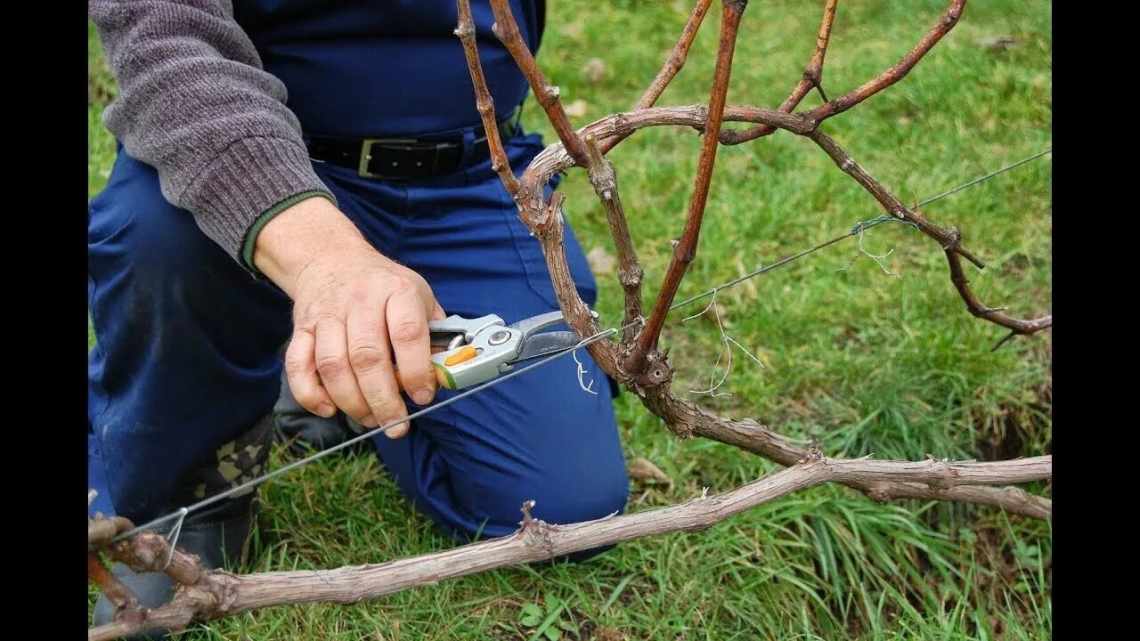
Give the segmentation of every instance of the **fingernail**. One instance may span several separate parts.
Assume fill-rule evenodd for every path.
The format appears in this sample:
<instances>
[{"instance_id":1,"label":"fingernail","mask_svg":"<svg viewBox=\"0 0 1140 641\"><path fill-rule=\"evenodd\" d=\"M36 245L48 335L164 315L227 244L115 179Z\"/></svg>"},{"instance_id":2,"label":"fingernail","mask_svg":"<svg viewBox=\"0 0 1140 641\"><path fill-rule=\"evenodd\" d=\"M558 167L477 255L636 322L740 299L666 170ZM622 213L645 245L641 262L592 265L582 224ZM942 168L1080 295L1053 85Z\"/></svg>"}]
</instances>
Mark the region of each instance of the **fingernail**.
<instances>
[{"instance_id":1,"label":"fingernail","mask_svg":"<svg viewBox=\"0 0 1140 641\"><path fill-rule=\"evenodd\" d=\"M408 423L404 422L392 427L384 432L387 437L391 439L395 439L403 437L408 432Z\"/></svg>"},{"instance_id":2,"label":"fingernail","mask_svg":"<svg viewBox=\"0 0 1140 641\"><path fill-rule=\"evenodd\" d=\"M325 403L321 403L318 407L318 414L323 417L328 418L332 417L335 413L335 408L331 404Z\"/></svg>"},{"instance_id":3,"label":"fingernail","mask_svg":"<svg viewBox=\"0 0 1140 641\"><path fill-rule=\"evenodd\" d=\"M358 422L362 425L367 428L375 428L379 425L377 421L372 415L368 415Z\"/></svg>"},{"instance_id":4,"label":"fingernail","mask_svg":"<svg viewBox=\"0 0 1140 641\"><path fill-rule=\"evenodd\" d=\"M432 390L425 388L413 392L413 400L420 406L426 405L432 401L433 395Z\"/></svg>"}]
</instances>

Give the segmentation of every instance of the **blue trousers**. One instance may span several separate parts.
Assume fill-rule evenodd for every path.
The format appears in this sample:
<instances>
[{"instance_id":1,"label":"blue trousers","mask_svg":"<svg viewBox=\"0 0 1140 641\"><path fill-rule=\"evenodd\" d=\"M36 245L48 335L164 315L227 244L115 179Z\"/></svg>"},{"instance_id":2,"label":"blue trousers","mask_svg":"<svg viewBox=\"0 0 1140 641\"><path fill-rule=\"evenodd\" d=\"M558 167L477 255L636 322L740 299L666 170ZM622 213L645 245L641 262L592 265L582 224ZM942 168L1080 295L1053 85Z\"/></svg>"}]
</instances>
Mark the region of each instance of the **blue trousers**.
<instances>
[{"instance_id":1,"label":"blue trousers","mask_svg":"<svg viewBox=\"0 0 1140 641\"><path fill-rule=\"evenodd\" d=\"M280 351L291 334L290 300L270 283L254 279L197 229L189 212L175 208L161 196L156 171L120 150L108 184L89 206L89 307L98 343L89 356L88 450L90 487L100 490L92 509L141 521L176 508L171 499L178 477L271 411L280 391ZM502 536L516 529L523 500L536 499L535 516L560 524L600 517L624 508L628 485L606 377L582 349L580 357L602 393L594 396L580 389L572 358L559 360L418 419L406 439L372 439L383 464L413 505L454 536ZM446 312L472 317L495 312L509 322L558 308L539 245L517 218L516 209L491 169L486 159L448 176L403 185L359 178L353 170L315 162L317 172L339 199L339 206L380 252L422 274ZM566 245L572 272L586 302L593 304L597 289L579 244L567 228ZM521 171L543 145L533 133L506 141L512 166ZM451 394L441 389L437 401Z\"/></svg>"}]
</instances>

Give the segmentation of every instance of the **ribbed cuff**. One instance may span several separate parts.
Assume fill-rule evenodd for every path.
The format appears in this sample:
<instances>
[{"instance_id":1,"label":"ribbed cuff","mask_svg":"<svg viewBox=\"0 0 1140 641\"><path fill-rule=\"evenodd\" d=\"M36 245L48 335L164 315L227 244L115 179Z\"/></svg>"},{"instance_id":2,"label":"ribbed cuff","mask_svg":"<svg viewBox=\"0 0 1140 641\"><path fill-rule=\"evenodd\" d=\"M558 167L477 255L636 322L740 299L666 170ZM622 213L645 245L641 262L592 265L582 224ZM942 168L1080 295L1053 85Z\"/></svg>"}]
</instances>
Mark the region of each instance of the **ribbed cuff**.
<instances>
[{"instance_id":1,"label":"ribbed cuff","mask_svg":"<svg viewBox=\"0 0 1140 641\"><path fill-rule=\"evenodd\" d=\"M248 229L242 246L241 257L242 266L252 273L255 278L261 278L261 274L255 265L253 260L257 237L266 224L283 211L300 202L313 197L322 197L330 199L335 204L335 200L326 192L313 190L304 192L288 197L284 200L274 205L259 216Z\"/></svg>"},{"instance_id":2,"label":"ribbed cuff","mask_svg":"<svg viewBox=\"0 0 1140 641\"><path fill-rule=\"evenodd\" d=\"M197 223L204 233L218 244L247 269L252 268L252 260L247 263L243 255L247 242L251 243L256 240L255 225L264 226L272 216L302 199L316 195L326 197L335 204L337 200L316 174L304 146L292 140L264 137L243 139L233 143L199 174L192 185L182 195L179 205L194 213Z\"/></svg>"}]
</instances>

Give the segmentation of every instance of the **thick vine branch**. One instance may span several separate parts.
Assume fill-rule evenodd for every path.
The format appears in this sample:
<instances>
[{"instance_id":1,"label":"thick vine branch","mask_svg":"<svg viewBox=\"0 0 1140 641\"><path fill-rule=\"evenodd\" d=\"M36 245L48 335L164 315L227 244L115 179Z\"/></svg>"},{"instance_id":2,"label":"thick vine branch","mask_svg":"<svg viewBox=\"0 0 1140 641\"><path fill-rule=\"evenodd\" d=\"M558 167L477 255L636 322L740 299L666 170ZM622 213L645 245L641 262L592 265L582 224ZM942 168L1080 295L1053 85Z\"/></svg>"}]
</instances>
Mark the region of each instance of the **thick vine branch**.
<instances>
[{"instance_id":1,"label":"thick vine branch","mask_svg":"<svg viewBox=\"0 0 1140 641\"><path fill-rule=\"evenodd\" d=\"M109 545L108 552L113 559L127 565L137 572L164 572L174 581L186 586L197 585L207 573L196 556L184 553L176 548L172 550L165 537L152 533L144 533Z\"/></svg>"},{"instance_id":2,"label":"thick vine branch","mask_svg":"<svg viewBox=\"0 0 1140 641\"><path fill-rule=\"evenodd\" d=\"M704 104L682 106L656 107L629 112L622 112L603 117L583 127L578 133L580 137L596 137L603 154L636 131L647 127L664 126L684 126L703 132L707 123L708 109ZM534 158L521 177L522 198L530 201L532 208L539 205L545 186L553 175L578 165L560 142L549 145ZM807 134L814 130L814 124L799 115L780 112L776 110L744 105L729 105L724 109L723 120L734 122L764 123L799 134Z\"/></svg>"},{"instance_id":3,"label":"thick vine branch","mask_svg":"<svg viewBox=\"0 0 1140 641\"><path fill-rule=\"evenodd\" d=\"M638 261L627 223L614 169L611 163L603 157L594 138L580 138L572 130L567 136L573 140L585 140L587 169L590 181L605 209L619 259L620 270L619 275L625 294L625 327L641 316L641 300L640 287L643 271ZM467 66L475 89L478 109L488 134L492 164L509 194L518 201L520 188L498 136L494 107L485 79L475 42L475 31L468 0L457 0L459 23L455 33L463 42ZM501 31L516 44L517 25L514 24L508 10L502 18L507 26ZM633 327L627 327L628 336L632 337Z\"/></svg>"},{"instance_id":4,"label":"thick vine branch","mask_svg":"<svg viewBox=\"0 0 1140 641\"><path fill-rule=\"evenodd\" d=\"M625 363L625 369L635 376L645 371L648 353L655 348L667 314L686 271L695 257L718 147L718 138L722 123L738 29L746 4L746 0L724 0L719 44L708 110L708 119L705 129L694 186L688 209L688 214L683 234L676 246L651 314L645 326L637 336L636 342Z\"/></svg>"},{"instance_id":5,"label":"thick vine branch","mask_svg":"<svg viewBox=\"0 0 1140 641\"><path fill-rule=\"evenodd\" d=\"M194 621L196 613L216 611L232 601L233 594L226 589L228 585L221 577L230 575L220 571L208 572L202 566L197 557L172 548L163 536L152 532L145 532L109 545L104 549L112 559L126 565L136 572L164 572L179 586L172 601L168 604L154 609L138 608L137 603L118 608L113 622L89 630L89 641L117 638L155 629L181 630ZM127 520L128 529L134 528Z\"/></svg>"},{"instance_id":6,"label":"thick vine branch","mask_svg":"<svg viewBox=\"0 0 1140 641\"><path fill-rule=\"evenodd\" d=\"M570 327L581 336L594 336L602 332L591 309L580 297L565 254L562 204L565 196L560 192L555 192L539 212L533 212L533 201L520 211L522 218L539 241L548 267L553 287L566 323ZM617 373L616 381L628 381L621 369L618 345L605 339L589 343L586 348L600 368L612 376ZM567 282L573 290L573 296L564 296L560 290Z\"/></svg>"},{"instance_id":7,"label":"thick vine branch","mask_svg":"<svg viewBox=\"0 0 1140 641\"><path fill-rule=\"evenodd\" d=\"M380 564L346 567L325 571L283 571L237 576L221 571L207 572L197 581L180 589L170 603L147 613L146 619L136 623L118 622L89 630L89 641L102 641L157 628L169 628L273 606L307 603L357 603L418 586L507 566L540 561L620 542L679 531L701 531L736 514L800 490L833 481L849 483L907 482L947 488L970 487L980 483L1024 483L1052 477L1052 456L997 462L888 461L828 459L816 453L795 465L723 494L698 498L679 505L567 525L555 525L531 518L525 511L522 526L515 534L440 552ZM147 533L134 538L148 551L165 543L160 535ZM149 557L137 562L147 566Z\"/></svg>"},{"instance_id":8,"label":"thick vine branch","mask_svg":"<svg viewBox=\"0 0 1140 641\"><path fill-rule=\"evenodd\" d=\"M616 173L612 164L602 156L595 137L588 137L586 141L589 162L588 171L590 181L606 212L619 263L619 280L623 287L624 299L623 333L621 339L625 342L633 340L637 332L636 322L642 318L641 282L644 273L637 258L618 188Z\"/></svg>"},{"instance_id":9,"label":"thick vine branch","mask_svg":"<svg viewBox=\"0 0 1140 641\"><path fill-rule=\"evenodd\" d=\"M759 455L782 465L789 466L811 455L811 450L797 444L791 439L752 419L733 420L715 415L690 402L675 397L665 384L646 390L641 390L639 395L648 409L663 420L667 427L681 438L699 436L722 442ZM1015 513L1036 518L1048 518L1051 508L1048 501L1015 488L976 487L967 491L963 488L934 488L903 481L884 480L872 483L855 479L845 484L877 501L904 499L947 500L991 505Z\"/></svg>"},{"instance_id":10,"label":"thick vine branch","mask_svg":"<svg viewBox=\"0 0 1140 641\"><path fill-rule=\"evenodd\" d=\"M458 24L454 33L461 41L475 93L476 103L488 142L493 170L497 173L507 192L514 199L519 191L519 183L511 168L501 140L493 100L487 85L480 61L475 40L476 36L469 0L457 0L458 16Z\"/></svg>"},{"instance_id":11,"label":"thick vine branch","mask_svg":"<svg viewBox=\"0 0 1140 641\"><path fill-rule=\"evenodd\" d=\"M133 528L131 522L125 518L117 517L88 519L88 549L93 550L103 546L110 542L114 537Z\"/></svg>"},{"instance_id":12,"label":"thick vine branch","mask_svg":"<svg viewBox=\"0 0 1140 641\"><path fill-rule=\"evenodd\" d=\"M795 109L812 88L817 88L823 96L822 81L822 71L836 11L838 0L827 0L823 12L815 50L804 71L800 80L777 110L789 113ZM767 124L760 124L743 131L736 131L729 129L722 131L719 138L722 144L731 145L738 144L771 134L778 128Z\"/></svg>"},{"instance_id":13,"label":"thick vine branch","mask_svg":"<svg viewBox=\"0 0 1140 641\"><path fill-rule=\"evenodd\" d=\"M520 209L520 217L540 242L556 295L567 324L581 336L594 336L601 331L591 311L579 295L565 256L561 194L556 193L548 203L545 198L545 187L554 175L575 165L575 161L559 142L548 146L534 158L521 177L521 190L517 199ZM708 122L707 109L703 104L679 107L659 107L608 116L586 126L579 133L583 139L595 139L602 150L617 143L641 128L664 125L685 126L702 131ZM811 132L811 125L797 115L752 107L729 106L724 109L724 120L746 122L766 122L800 133ZM586 346L592 357L605 372L619 382L632 386L638 385L622 366L618 346L608 341L598 341ZM656 367L649 370L650 377L663 382L668 376L668 367ZM611 227L611 232L620 238L622 231Z\"/></svg>"},{"instance_id":14,"label":"thick vine branch","mask_svg":"<svg viewBox=\"0 0 1140 641\"><path fill-rule=\"evenodd\" d=\"M569 153L581 167L587 164L586 150L583 142L576 134L560 101L558 88L550 85L537 65L533 55L519 31L517 23L511 11L508 0L491 0L492 10L496 21L493 26L494 33L508 50L522 73L528 81L538 103L542 106L559 138Z\"/></svg>"},{"instance_id":15,"label":"thick vine branch","mask_svg":"<svg viewBox=\"0 0 1140 641\"><path fill-rule=\"evenodd\" d=\"M87 571L89 581L98 587L114 607L117 613L132 613L138 611L138 601L133 592L108 570L97 553L98 552L88 552Z\"/></svg>"}]
</instances>

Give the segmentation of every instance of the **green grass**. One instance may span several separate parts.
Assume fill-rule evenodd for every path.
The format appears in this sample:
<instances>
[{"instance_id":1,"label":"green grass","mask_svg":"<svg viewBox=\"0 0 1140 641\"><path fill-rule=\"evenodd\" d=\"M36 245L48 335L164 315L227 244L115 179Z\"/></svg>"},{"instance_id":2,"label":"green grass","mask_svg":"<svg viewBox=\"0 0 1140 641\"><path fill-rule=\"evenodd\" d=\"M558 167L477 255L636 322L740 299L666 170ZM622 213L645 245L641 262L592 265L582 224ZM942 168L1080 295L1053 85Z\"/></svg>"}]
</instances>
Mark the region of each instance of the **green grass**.
<instances>
[{"instance_id":1,"label":"green grass","mask_svg":"<svg viewBox=\"0 0 1140 641\"><path fill-rule=\"evenodd\" d=\"M843 488L828 485L744 513L703 533L670 535L628 543L586 564L501 570L405 592L361 605L288 607L247 614L188 633L192 639L529 639L546 619L569 639L1035 639L1051 637L1051 527L1044 523L971 506L911 502L880 505ZM884 225L866 233L865 247L876 254L890 250L888 276L849 241L718 295L729 332L767 364L764 370L736 354L734 372L709 406L732 416L756 416L791 436L817 439L831 456L994 458L1043 454L1051 445L1050 334L989 350L1004 332L967 314L949 281L943 256L932 241L901 225ZM960 25L900 84L824 126L863 166L907 201L914 201L1051 146L1051 19L1049 2L971 2ZM679 295L690 295L850 229L855 222L878 215L875 202L808 141L781 134L720 151L698 257ZM243 571L327 567L376 562L448 548L450 544L404 501L371 456L323 460L266 487L253 558ZM685 20L690 2L553 2L539 62L567 101L585 100L588 113L576 125L629 107L655 73ZM928 207L929 217L958 228L989 268L969 275L983 301L1031 316L1051 308L1051 165L1048 157ZM682 227L700 140L691 130L642 130L612 153L651 295ZM629 504L636 511L730 488L776 469L772 464L718 443L676 440L628 394L617 403L626 456L647 456L676 481L671 489L635 485ZM779 104L812 51L820 2L752 2L744 18L729 95L732 103ZM840 5L824 77L829 95L839 95L898 59L930 25L945 3L873 1ZM676 391L706 387L719 340L715 325L702 319L682 323L678 312L663 337L679 370ZM97 118L114 89L92 36L88 191L98 193L113 161L114 145ZM720 12L712 11L681 75L659 104L687 104L706 101ZM611 247L603 213L582 173L573 171L564 183L571 220L586 250ZM614 275L601 275L600 313L610 323L621 317L620 288ZM581 70L591 57L603 58L607 73L593 84ZM978 40L1004 34L1017 39L1007 51L989 51ZM535 104L528 103L525 122L554 139Z\"/></svg>"}]
</instances>

